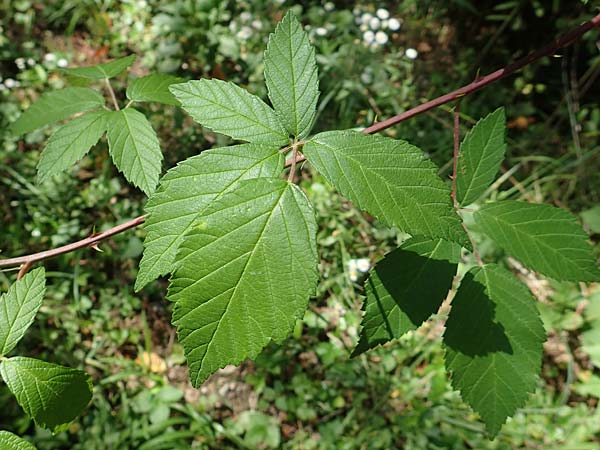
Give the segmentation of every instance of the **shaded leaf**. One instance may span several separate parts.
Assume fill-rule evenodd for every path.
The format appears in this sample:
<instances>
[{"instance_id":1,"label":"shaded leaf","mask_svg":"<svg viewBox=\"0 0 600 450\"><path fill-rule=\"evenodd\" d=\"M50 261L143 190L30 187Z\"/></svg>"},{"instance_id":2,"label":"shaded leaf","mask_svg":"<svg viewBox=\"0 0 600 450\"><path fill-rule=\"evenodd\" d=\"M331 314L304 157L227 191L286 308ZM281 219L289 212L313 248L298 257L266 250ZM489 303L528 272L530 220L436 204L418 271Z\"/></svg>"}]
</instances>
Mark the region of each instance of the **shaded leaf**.
<instances>
[{"instance_id":1,"label":"shaded leaf","mask_svg":"<svg viewBox=\"0 0 600 450\"><path fill-rule=\"evenodd\" d=\"M240 180L262 177L276 177L283 171L284 157L277 149L271 146L256 144L243 144L241 145L207 150L198 155L181 162L162 177L160 187L150 198L145 208L148 215L144 227L148 233L144 242L145 249L134 289L138 291L157 277L173 271L176 252L185 233L191 229L211 203L236 186Z\"/></svg>"},{"instance_id":2,"label":"shaded leaf","mask_svg":"<svg viewBox=\"0 0 600 450\"><path fill-rule=\"evenodd\" d=\"M275 145L283 145L289 142L288 134L273 110L257 96L251 94L233 83L215 79L201 79L171 86L170 90L180 102L184 110L188 112L195 121L212 130L240 140L256 143L267 143Z\"/></svg>"},{"instance_id":3,"label":"shaded leaf","mask_svg":"<svg viewBox=\"0 0 600 450\"><path fill-rule=\"evenodd\" d=\"M272 340L280 342L291 332L297 319L301 318L307 306L309 296L314 295L317 277L316 226L313 208L299 188L280 179L260 178L240 182L238 187L214 202L205 212L202 220L185 237L180 246L177 258L179 264L171 280L168 297L176 302L172 319L177 328L179 340L184 346L193 385L197 387L212 373L228 364L236 364L248 358L253 358Z\"/></svg>"},{"instance_id":4,"label":"shaded leaf","mask_svg":"<svg viewBox=\"0 0 600 450\"><path fill-rule=\"evenodd\" d=\"M71 87L60 90L45 93L22 114L11 126L11 131L18 135L27 133L52 123L63 120L77 113L99 108L105 104L104 97L97 92L86 87Z\"/></svg>"},{"instance_id":5,"label":"shaded leaf","mask_svg":"<svg viewBox=\"0 0 600 450\"><path fill-rule=\"evenodd\" d=\"M469 247L468 239L462 227L461 222L453 207L450 188L437 176L437 168L432 162L426 159L422 151L406 142L352 131L331 131L316 135L304 145L303 152L314 167L338 190L357 205L390 226L395 226L407 233L445 239Z\"/></svg>"},{"instance_id":6,"label":"shaded leaf","mask_svg":"<svg viewBox=\"0 0 600 450\"><path fill-rule=\"evenodd\" d=\"M483 205L474 215L477 226L507 252L531 269L549 277L559 280L580 281L600 281L600 273L592 253L592 246L587 242L588 238L575 217L568 211L544 204L537 204L515 201L501 201Z\"/></svg>"},{"instance_id":7,"label":"shaded leaf","mask_svg":"<svg viewBox=\"0 0 600 450\"><path fill-rule=\"evenodd\" d=\"M490 264L470 271L466 274L453 300L443 339L446 350L446 368L451 374L452 386L461 392L462 398L481 416L489 433L494 437L508 417L525 404L529 394L535 389L542 361L542 346L546 336L534 300L526 286L505 269L497 265Z\"/></svg>"},{"instance_id":8,"label":"shaded leaf","mask_svg":"<svg viewBox=\"0 0 600 450\"><path fill-rule=\"evenodd\" d=\"M284 18L277 26L274 34L270 35L265 57L265 79L271 101L279 117L289 133L300 138L305 137L310 132L316 115L316 106L319 95L319 82L314 48L309 41L308 35L304 30L293 13L289 11Z\"/></svg>"},{"instance_id":9,"label":"shaded leaf","mask_svg":"<svg viewBox=\"0 0 600 450\"><path fill-rule=\"evenodd\" d=\"M92 388L91 377L82 371L26 357L15 357L0 361L0 373L5 382L23 409L38 425L49 429L55 433L65 430L68 426L83 410L88 405L92 395Z\"/></svg>"},{"instance_id":10,"label":"shaded leaf","mask_svg":"<svg viewBox=\"0 0 600 450\"><path fill-rule=\"evenodd\" d=\"M449 290L456 272L461 250L461 246L440 239L436 240L418 237L409 239L399 248L387 254L371 271L365 285L366 295L360 340L352 355L356 356L371 348L400 337L407 332L415 329L439 309Z\"/></svg>"},{"instance_id":11,"label":"shaded leaf","mask_svg":"<svg viewBox=\"0 0 600 450\"><path fill-rule=\"evenodd\" d=\"M55 175L68 168L78 161L95 145L105 132L107 127L107 119L111 114L107 111L94 111L83 115L74 119L63 126L59 129L51 136L43 150L37 167L38 173L38 181L41 182L53 175Z\"/></svg>"},{"instance_id":12,"label":"shaded leaf","mask_svg":"<svg viewBox=\"0 0 600 450\"><path fill-rule=\"evenodd\" d=\"M128 108L118 111L112 111L108 124L108 140L110 153L117 168L124 174L125 178L139 188L148 195L153 193L157 185L161 170L162 154L157 136L149 122L143 114L132 108Z\"/></svg>"},{"instance_id":13,"label":"shaded leaf","mask_svg":"<svg viewBox=\"0 0 600 450\"><path fill-rule=\"evenodd\" d=\"M170 75L157 73L134 79L127 85L126 95L128 99L139 102L157 102L170 105L179 106L179 102L177 100L169 90L169 86L173 84L181 83L186 80L182 78Z\"/></svg>"},{"instance_id":14,"label":"shaded leaf","mask_svg":"<svg viewBox=\"0 0 600 450\"><path fill-rule=\"evenodd\" d=\"M33 322L36 314L42 303L45 291L45 272L43 267L39 267L26 274L22 279L17 281L11 285L8 292L0 297L0 356L8 354L16 345L19 342Z\"/></svg>"},{"instance_id":15,"label":"shaded leaf","mask_svg":"<svg viewBox=\"0 0 600 450\"><path fill-rule=\"evenodd\" d=\"M136 57L134 54L108 62L92 66L58 69L62 72L68 75L83 78L98 80L115 77L132 65Z\"/></svg>"}]
</instances>

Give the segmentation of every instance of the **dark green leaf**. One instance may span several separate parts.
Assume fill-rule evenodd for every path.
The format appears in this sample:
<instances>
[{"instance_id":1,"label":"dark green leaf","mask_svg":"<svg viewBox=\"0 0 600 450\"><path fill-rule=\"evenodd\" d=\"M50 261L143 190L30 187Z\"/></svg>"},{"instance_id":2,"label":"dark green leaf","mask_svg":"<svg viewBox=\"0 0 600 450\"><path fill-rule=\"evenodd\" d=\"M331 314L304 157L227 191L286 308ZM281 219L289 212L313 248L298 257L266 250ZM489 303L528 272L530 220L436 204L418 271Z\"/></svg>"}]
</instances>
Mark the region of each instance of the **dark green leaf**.
<instances>
[{"instance_id":1,"label":"dark green leaf","mask_svg":"<svg viewBox=\"0 0 600 450\"><path fill-rule=\"evenodd\" d=\"M116 76L132 65L136 57L135 55L129 55L129 56L113 60L109 62L91 66L72 68L60 69L60 71L68 75L83 78L98 80L111 78Z\"/></svg>"}]
</instances>

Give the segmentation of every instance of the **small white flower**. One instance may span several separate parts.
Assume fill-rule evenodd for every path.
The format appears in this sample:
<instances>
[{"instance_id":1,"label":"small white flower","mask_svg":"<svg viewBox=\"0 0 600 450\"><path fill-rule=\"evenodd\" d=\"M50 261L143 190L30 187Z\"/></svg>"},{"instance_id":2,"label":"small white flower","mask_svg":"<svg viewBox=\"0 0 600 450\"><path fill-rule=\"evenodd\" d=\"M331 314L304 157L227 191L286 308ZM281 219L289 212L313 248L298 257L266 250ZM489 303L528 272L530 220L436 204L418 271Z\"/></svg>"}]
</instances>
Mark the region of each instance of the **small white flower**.
<instances>
[{"instance_id":1,"label":"small white flower","mask_svg":"<svg viewBox=\"0 0 600 450\"><path fill-rule=\"evenodd\" d=\"M5 85L7 89L10 89L17 86L17 82L13 79L11 78L7 78L4 82Z\"/></svg>"},{"instance_id":2,"label":"small white flower","mask_svg":"<svg viewBox=\"0 0 600 450\"><path fill-rule=\"evenodd\" d=\"M258 30L261 30L263 25L261 21L257 19L253 21L252 20L251 26L252 24L252 27Z\"/></svg>"},{"instance_id":3,"label":"small white flower","mask_svg":"<svg viewBox=\"0 0 600 450\"><path fill-rule=\"evenodd\" d=\"M243 26L239 32L235 35L240 39L245 40L249 39L252 35L253 33L251 28L247 26Z\"/></svg>"},{"instance_id":4,"label":"small white flower","mask_svg":"<svg viewBox=\"0 0 600 450\"><path fill-rule=\"evenodd\" d=\"M33 66L37 65L36 64L35 60L31 58L28 58L27 60L27 64L32 67Z\"/></svg>"},{"instance_id":5,"label":"small white flower","mask_svg":"<svg viewBox=\"0 0 600 450\"><path fill-rule=\"evenodd\" d=\"M383 20L382 19L381 24L382 29L387 29L389 25L389 21L387 20Z\"/></svg>"},{"instance_id":6,"label":"small white flower","mask_svg":"<svg viewBox=\"0 0 600 450\"><path fill-rule=\"evenodd\" d=\"M249 12L245 11L240 14L240 19L245 22L249 22L252 18L252 14Z\"/></svg>"},{"instance_id":7,"label":"small white flower","mask_svg":"<svg viewBox=\"0 0 600 450\"><path fill-rule=\"evenodd\" d=\"M369 29L368 25L364 24L362 24L362 26L361 24L359 28L360 30L360 31L364 32L368 30Z\"/></svg>"},{"instance_id":8,"label":"small white flower","mask_svg":"<svg viewBox=\"0 0 600 450\"><path fill-rule=\"evenodd\" d=\"M329 12L334 10L335 8L335 6L333 2L326 2L324 5L324 9Z\"/></svg>"},{"instance_id":9,"label":"small white flower","mask_svg":"<svg viewBox=\"0 0 600 450\"><path fill-rule=\"evenodd\" d=\"M371 74L367 72L363 72L360 77L362 83L366 85L372 83L373 79L372 75Z\"/></svg>"},{"instance_id":10,"label":"small white flower","mask_svg":"<svg viewBox=\"0 0 600 450\"><path fill-rule=\"evenodd\" d=\"M45 53L44 60L47 62L52 62L56 60L56 56L52 53L47 53L46 55Z\"/></svg>"},{"instance_id":11,"label":"small white flower","mask_svg":"<svg viewBox=\"0 0 600 450\"><path fill-rule=\"evenodd\" d=\"M315 31L317 35L322 36L328 35L327 34L327 29L323 27L317 27Z\"/></svg>"},{"instance_id":12,"label":"small white flower","mask_svg":"<svg viewBox=\"0 0 600 450\"><path fill-rule=\"evenodd\" d=\"M412 60L416 59L418 57L418 53L416 49L412 48L408 48L405 52L406 57L407 57Z\"/></svg>"},{"instance_id":13,"label":"small white flower","mask_svg":"<svg viewBox=\"0 0 600 450\"><path fill-rule=\"evenodd\" d=\"M5 91L7 89L5 85L2 83L0 83L0 91Z\"/></svg>"},{"instance_id":14,"label":"small white flower","mask_svg":"<svg viewBox=\"0 0 600 450\"><path fill-rule=\"evenodd\" d=\"M184 62L181 64L181 68L184 70L187 70L189 67L188 63Z\"/></svg>"},{"instance_id":15,"label":"small white flower","mask_svg":"<svg viewBox=\"0 0 600 450\"><path fill-rule=\"evenodd\" d=\"M60 58L57 62L57 66L63 68L64 68L68 66L68 61L64 58Z\"/></svg>"},{"instance_id":16,"label":"small white flower","mask_svg":"<svg viewBox=\"0 0 600 450\"><path fill-rule=\"evenodd\" d=\"M360 10L359 8L355 7L352 12L354 16L359 16L361 11Z\"/></svg>"},{"instance_id":17,"label":"small white flower","mask_svg":"<svg viewBox=\"0 0 600 450\"><path fill-rule=\"evenodd\" d=\"M375 40L378 44L383 45L387 43L388 41L388 36L385 32L381 31L378 31L375 35Z\"/></svg>"},{"instance_id":18,"label":"small white flower","mask_svg":"<svg viewBox=\"0 0 600 450\"><path fill-rule=\"evenodd\" d=\"M376 30L380 28L381 24L381 22L377 17L374 17L369 21L369 25L372 30Z\"/></svg>"},{"instance_id":19,"label":"small white flower","mask_svg":"<svg viewBox=\"0 0 600 450\"><path fill-rule=\"evenodd\" d=\"M356 261L356 266L359 271L365 273L369 271L371 265L370 264L370 260L367 258L361 258Z\"/></svg>"},{"instance_id":20,"label":"small white flower","mask_svg":"<svg viewBox=\"0 0 600 450\"><path fill-rule=\"evenodd\" d=\"M376 14L380 19L385 20L383 19L388 19L390 14L389 15L389 11L383 8L379 8L376 12Z\"/></svg>"},{"instance_id":21,"label":"small white flower","mask_svg":"<svg viewBox=\"0 0 600 450\"><path fill-rule=\"evenodd\" d=\"M390 30L395 31L399 30L401 26L401 24L399 20L395 18L391 18L388 22L388 26Z\"/></svg>"},{"instance_id":22,"label":"small white flower","mask_svg":"<svg viewBox=\"0 0 600 450\"><path fill-rule=\"evenodd\" d=\"M16 60L15 58L15 63L18 69L20 70L24 70L25 68L25 59L23 58L17 58Z\"/></svg>"},{"instance_id":23,"label":"small white flower","mask_svg":"<svg viewBox=\"0 0 600 450\"><path fill-rule=\"evenodd\" d=\"M232 33L236 31L237 30L237 26L236 22L232 21L233 22L230 22L228 27L229 29Z\"/></svg>"},{"instance_id":24,"label":"small white flower","mask_svg":"<svg viewBox=\"0 0 600 450\"><path fill-rule=\"evenodd\" d=\"M41 231L38 229L36 228L32 230L31 235L36 238L41 236Z\"/></svg>"},{"instance_id":25,"label":"small white flower","mask_svg":"<svg viewBox=\"0 0 600 450\"><path fill-rule=\"evenodd\" d=\"M372 18L373 18L372 14L368 13L363 13L361 17L361 23L368 24L371 19Z\"/></svg>"},{"instance_id":26,"label":"small white flower","mask_svg":"<svg viewBox=\"0 0 600 450\"><path fill-rule=\"evenodd\" d=\"M369 30L368 30L363 33L363 38L366 43L373 43L375 39L375 34L373 31Z\"/></svg>"}]
</instances>

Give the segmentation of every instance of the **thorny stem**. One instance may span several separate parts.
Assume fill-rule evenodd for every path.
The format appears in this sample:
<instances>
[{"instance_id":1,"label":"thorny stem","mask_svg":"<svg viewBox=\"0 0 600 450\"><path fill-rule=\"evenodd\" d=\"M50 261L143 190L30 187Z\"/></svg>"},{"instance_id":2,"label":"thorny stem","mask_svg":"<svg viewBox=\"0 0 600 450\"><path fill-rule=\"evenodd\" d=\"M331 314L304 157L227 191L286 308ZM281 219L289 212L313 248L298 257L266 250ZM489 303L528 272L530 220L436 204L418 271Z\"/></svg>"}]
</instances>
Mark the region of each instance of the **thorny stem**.
<instances>
[{"instance_id":1,"label":"thorny stem","mask_svg":"<svg viewBox=\"0 0 600 450\"><path fill-rule=\"evenodd\" d=\"M459 206L456 197L456 188L457 166L458 159L459 155L460 143L460 101L458 101L455 107L453 115L454 115L454 121L453 136L454 140L453 157L453 171L451 179L452 181L452 190L451 194L455 209Z\"/></svg>"},{"instance_id":2,"label":"thorny stem","mask_svg":"<svg viewBox=\"0 0 600 450\"><path fill-rule=\"evenodd\" d=\"M120 110L120 108L117 101L114 90L113 89L108 78L104 78L105 84L108 90L115 108L116 111Z\"/></svg>"},{"instance_id":3,"label":"thorny stem","mask_svg":"<svg viewBox=\"0 0 600 450\"><path fill-rule=\"evenodd\" d=\"M515 62L486 76L477 79L468 85L385 120L363 130L364 133L372 134L383 130L403 121L442 105L453 101L479 90L488 85L505 77L543 57L551 55L559 49L569 45L593 28L600 25L600 13L593 18L542 48ZM11 267L31 264L92 245L96 245L103 240L129 229L136 227L144 222L146 216L140 216L130 221L112 228L98 235L92 236L80 241L47 251L15 258L0 260L0 267ZM108 79L104 79L116 109L119 110L114 93ZM290 166L296 164L304 159L303 155L297 154L295 158L285 165ZM473 245L476 258L481 265L481 260Z\"/></svg>"},{"instance_id":4,"label":"thorny stem","mask_svg":"<svg viewBox=\"0 0 600 450\"><path fill-rule=\"evenodd\" d=\"M298 145L297 143L292 146L292 151L291 164L287 182L289 183L293 182L296 169L296 165L297 161L296 161L298 154Z\"/></svg>"}]
</instances>

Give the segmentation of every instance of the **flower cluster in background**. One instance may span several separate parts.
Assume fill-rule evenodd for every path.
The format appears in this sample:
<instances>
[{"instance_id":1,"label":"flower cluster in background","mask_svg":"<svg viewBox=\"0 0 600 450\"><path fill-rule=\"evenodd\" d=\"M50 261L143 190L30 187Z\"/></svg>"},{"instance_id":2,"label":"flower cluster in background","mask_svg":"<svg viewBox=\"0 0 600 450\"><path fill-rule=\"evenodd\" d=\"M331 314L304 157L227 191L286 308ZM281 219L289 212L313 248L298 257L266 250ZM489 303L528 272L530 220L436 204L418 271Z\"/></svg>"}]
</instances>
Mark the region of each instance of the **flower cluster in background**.
<instances>
[{"instance_id":1,"label":"flower cluster in background","mask_svg":"<svg viewBox=\"0 0 600 450\"><path fill-rule=\"evenodd\" d=\"M369 258L362 258L358 259L350 259L348 262L348 275L351 281L355 282L359 280L361 274L366 274L370 270L371 264Z\"/></svg>"}]
</instances>

